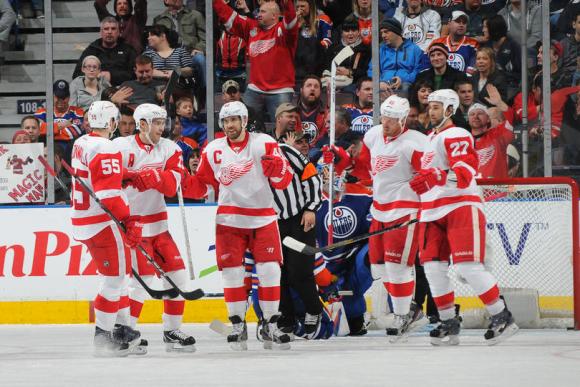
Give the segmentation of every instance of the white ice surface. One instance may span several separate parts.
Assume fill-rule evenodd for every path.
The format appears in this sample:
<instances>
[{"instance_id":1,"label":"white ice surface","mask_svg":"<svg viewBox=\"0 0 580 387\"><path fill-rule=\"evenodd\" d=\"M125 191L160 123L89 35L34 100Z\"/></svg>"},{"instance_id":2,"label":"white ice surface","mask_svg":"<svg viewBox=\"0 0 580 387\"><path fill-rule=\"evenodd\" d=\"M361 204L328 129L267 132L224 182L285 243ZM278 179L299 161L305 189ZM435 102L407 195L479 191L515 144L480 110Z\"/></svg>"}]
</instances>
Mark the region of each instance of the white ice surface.
<instances>
[{"instance_id":1,"label":"white ice surface","mask_svg":"<svg viewBox=\"0 0 580 387\"><path fill-rule=\"evenodd\" d=\"M580 332L560 330L522 330L509 340L491 348L483 343L483 330L462 330L461 346L438 348L430 346L426 331L412 336L407 343L394 345L387 342L383 332L373 331L364 337L334 338L327 341L294 341L291 351L265 351L255 339L255 325L250 326L249 352L234 352L229 349L224 338L209 330L206 324L186 324L183 330L194 335L197 341L197 352L193 354L169 354L165 352L161 337L161 325L140 325L143 337L149 340L149 354L139 357L110 359L94 358L92 354L93 325L36 325L30 326L0 325L0 387L23 386L259 386L273 387L280 386L403 386L407 387L442 386L446 387L457 386L521 386L580 387Z\"/></svg>"}]
</instances>

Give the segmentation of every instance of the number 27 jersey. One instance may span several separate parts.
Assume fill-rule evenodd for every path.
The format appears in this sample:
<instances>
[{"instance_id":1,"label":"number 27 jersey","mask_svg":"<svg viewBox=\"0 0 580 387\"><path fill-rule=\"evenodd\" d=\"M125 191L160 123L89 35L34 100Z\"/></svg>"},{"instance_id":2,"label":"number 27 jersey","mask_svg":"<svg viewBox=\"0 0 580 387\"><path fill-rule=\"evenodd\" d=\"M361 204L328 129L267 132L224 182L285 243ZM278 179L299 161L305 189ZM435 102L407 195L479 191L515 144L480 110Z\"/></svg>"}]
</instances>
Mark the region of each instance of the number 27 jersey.
<instances>
[{"instance_id":1,"label":"number 27 jersey","mask_svg":"<svg viewBox=\"0 0 580 387\"><path fill-rule=\"evenodd\" d=\"M448 173L446 184L440 186L436 186L424 194L420 196L421 204L420 221L425 222L440 219L457 208L464 206L474 206L483 210L482 198L474 177L478 174L478 163L477 154L474 148L474 141L472 135L463 128L455 127L449 127L437 133L433 132L428 136L429 144L422 161L422 169L438 168ZM452 169L462 167L472 175L467 188L457 188L457 179Z\"/></svg>"}]
</instances>

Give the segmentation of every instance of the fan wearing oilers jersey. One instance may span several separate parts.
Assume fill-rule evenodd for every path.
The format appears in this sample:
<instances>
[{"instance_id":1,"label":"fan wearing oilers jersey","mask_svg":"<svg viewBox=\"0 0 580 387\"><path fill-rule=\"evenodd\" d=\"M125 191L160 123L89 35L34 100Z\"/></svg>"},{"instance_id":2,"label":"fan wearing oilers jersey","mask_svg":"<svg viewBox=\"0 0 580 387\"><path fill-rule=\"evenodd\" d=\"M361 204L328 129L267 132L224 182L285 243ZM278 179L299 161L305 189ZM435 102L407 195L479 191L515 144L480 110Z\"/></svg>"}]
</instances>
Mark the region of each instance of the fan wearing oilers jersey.
<instances>
[{"instance_id":1,"label":"fan wearing oilers jersey","mask_svg":"<svg viewBox=\"0 0 580 387\"><path fill-rule=\"evenodd\" d=\"M370 232L376 231L411 221L408 226L399 228L387 233L376 235L369 238L369 255L373 277L381 279L391 298L395 316L393 329L387 331L392 337L390 342L394 342L407 335L413 324L422 318L422 312L416 308L410 309L415 287L413 268L418 246L418 228L415 223L420 205L419 195L411 189L409 183L415 174L421 170L421 163L427 144L427 138L422 133L406 128L405 123L411 107L407 99L394 95L387 98L380 106L381 124L374 127L364 135L361 159L365 160L372 177L374 198L370 211L372 216Z\"/></svg>"},{"instance_id":2,"label":"fan wearing oilers jersey","mask_svg":"<svg viewBox=\"0 0 580 387\"><path fill-rule=\"evenodd\" d=\"M248 110L242 102L236 101L224 104L220 110L218 122L226 136L210 142L204 150L196 174L186 177L183 188L185 197L202 198L207 195L208 186L212 186L215 192L219 192L216 220L216 255L217 265L222 274L226 306L233 330L226 339L233 350L247 350L247 328L245 320L248 294L245 284L244 255L247 249L251 252L256 263L256 271L260 285L258 290L260 306L267 322L262 336L264 349L290 349L290 337L278 328L282 250L273 196L271 188L284 189L292 182L293 171L274 139L266 134L248 132L246 128L248 121Z\"/></svg>"},{"instance_id":3,"label":"fan wearing oilers jersey","mask_svg":"<svg viewBox=\"0 0 580 387\"><path fill-rule=\"evenodd\" d=\"M483 265L485 257L486 220L483 211L483 204L475 179L478 172L479 162L472 135L467 130L455 126L451 118L459 106L459 97L452 89L441 89L429 94L429 118L434 129L428 136L429 146L422 160L421 171L410 181L410 186L421 198L420 223L420 256L441 321L430 333L432 345L458 345L461 319L456 315L454 305L454 291L448 273L449 265L453 264L458 275L470 285L483 303L492 317L484 338L488 344L493 345L513 335L518 329L513 317L500 295L496 279Z\"/></svg>"},{"instance_id":4,"label":"fan wearing oilers jersey","mask_svg":"<svg viewBox=\"0 0 580 387\"><path fill-rule=\"evenodd\" d=\"M369 289L373 281L370 270L368 258L368 244L361 242L332 250L317 255L315 263L315 278L319 286L323 299L331 301L336 298L339 290L351 290L354 295L341 297L343 309L330 307L338 313L332 313L335 334L348 333L353 336L357 336L367 334L364 318L366 310L365 292ZM337 168L334 181L333 224L333 243L340 242L368 232L370 224L369 209L372 203L372 191L367 187L359 183L345 183L344 173ZM327 193L316 215L316 223L321 226L316 228L316 238L318 245L322 247L328 245L328 217L329 199ZM328 192L329 176L328 169L325 164L322 169L324 192ZM339 317L343 312L346 316L348 327L343 326Z\"/></svg>"},{"instance_id":5,"label":"fan wearing oilers jersey","mask_svg":"<svg viewBox=\"0 0 580 387\"><path fill-rule=\"evenodd\" d=\"M174 197L181 182L184 169L181 150L176 143L161 137L165 127L167 113L162 107L146 103L138 106L133 114L138 134L118 138L113 141L121 151L123 156L124 179L128 184L124 190L135 213L140 214L143 225L143 247L155 260L167 275L181 288L187 288L188 282L185 265L178 248L168 229L168 217L164 196ZM179 296L177 298L164 300L163 315L163 339L167 352L195 352L195 339L180 330L182 323L185 304L183 297ZM133 278L131 283L129 297L131 321L131 327L135 327L139 318L144 301L149 297L142 286ZM151 284L155 279L156 272L151 264L141 252L137 251L132 265L147 284ZM146 352L147 341L142 340L134 353L141 354Z\"/></svg>"}]
</instances>

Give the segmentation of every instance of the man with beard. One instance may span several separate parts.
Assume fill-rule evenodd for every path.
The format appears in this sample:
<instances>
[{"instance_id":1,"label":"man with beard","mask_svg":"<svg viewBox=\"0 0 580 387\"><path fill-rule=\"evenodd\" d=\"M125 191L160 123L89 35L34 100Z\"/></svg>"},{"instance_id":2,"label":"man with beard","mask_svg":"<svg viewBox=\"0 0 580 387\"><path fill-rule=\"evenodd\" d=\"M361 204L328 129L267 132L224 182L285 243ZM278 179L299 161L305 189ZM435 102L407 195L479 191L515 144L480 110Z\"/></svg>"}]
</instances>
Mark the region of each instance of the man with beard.
<instances>
[{"instance_id":1,"label":"man with beard","mask_svg":"<svg viewBox=\"0 0 580 387\"><path fill-rule=\"evenodd\" d=\"M302 131L306 133L311 139L311 144L315 144L325 133L325 118L327 111L322 102L321 97L321 90L322 86L320 78L314 75L309 75L304 80L300 89L300 95L298 105L298 110L302 124Z\"/></svg>"}]
</instances>

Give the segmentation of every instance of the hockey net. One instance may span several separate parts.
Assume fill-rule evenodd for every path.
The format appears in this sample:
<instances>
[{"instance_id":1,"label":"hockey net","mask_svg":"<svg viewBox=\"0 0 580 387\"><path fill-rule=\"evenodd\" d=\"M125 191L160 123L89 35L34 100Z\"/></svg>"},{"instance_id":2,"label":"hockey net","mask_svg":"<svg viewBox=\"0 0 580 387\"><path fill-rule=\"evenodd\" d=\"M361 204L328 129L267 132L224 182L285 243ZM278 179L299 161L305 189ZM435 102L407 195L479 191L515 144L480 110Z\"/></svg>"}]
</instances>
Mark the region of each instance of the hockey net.
<instances>
[{"instance_id":1,"label":"hockey net","mask_svg":"<svg viewBox=\"0 0 580 387\"><path fill-rule=\"evenodd\" d=\"M515 179L485 179L478 181L484 200L484 210L487 222L486 245L486 265L496 277L510 309L516 310L527 320L524 325L531 327L574 327L580 330L580 321L578 315L580 311L579 294L574 298L575 289L580 290L580 278L578 189L574 181L568 178L519 178ZM450 276L455 284L457 302L461 304L465 322L472 327L484 326L487 317L483 305L468 286L459 278L451 267ZM376 293L382 290L375 284L371 294L372 298L382 304ZM380 306L373 302L378 307L376 313L384 313Z\"/></svg>"}]
</instances>

